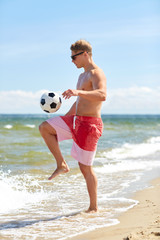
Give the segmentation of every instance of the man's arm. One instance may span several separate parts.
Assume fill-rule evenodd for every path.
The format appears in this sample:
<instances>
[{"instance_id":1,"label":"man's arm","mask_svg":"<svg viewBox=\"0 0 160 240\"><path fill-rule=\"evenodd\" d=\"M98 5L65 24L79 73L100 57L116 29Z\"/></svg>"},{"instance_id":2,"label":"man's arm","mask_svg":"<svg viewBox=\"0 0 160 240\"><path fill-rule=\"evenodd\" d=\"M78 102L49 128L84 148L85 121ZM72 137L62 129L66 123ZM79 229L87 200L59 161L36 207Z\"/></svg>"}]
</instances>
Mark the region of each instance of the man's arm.
<instances>
[{"instance_id":1,"label":"man's arm","mask_svg":"<svg viewBox=\"0 0 160 240\"><path fill-rule=\"evenodd\" d=\"M76 113L76 101L71 107L69 111L65 114L65 116L70 115L75 115Z\"/></svg>"},{"instance_id":2,"label":"man's arm","mask_svg":"<svg viewBox=\"0 0 160 240\"><path fill-rule=\"evenodd\" d=\"M76 89L78 90L69 89L62 94L65 99L69 99L72 96L79 96L91 101L105 101L106 99L106 78L103 72L101 71L94 71L94 72L91 77L91 79L93 90L89 91L83 90Z\"/></svg>"}]
</instances>

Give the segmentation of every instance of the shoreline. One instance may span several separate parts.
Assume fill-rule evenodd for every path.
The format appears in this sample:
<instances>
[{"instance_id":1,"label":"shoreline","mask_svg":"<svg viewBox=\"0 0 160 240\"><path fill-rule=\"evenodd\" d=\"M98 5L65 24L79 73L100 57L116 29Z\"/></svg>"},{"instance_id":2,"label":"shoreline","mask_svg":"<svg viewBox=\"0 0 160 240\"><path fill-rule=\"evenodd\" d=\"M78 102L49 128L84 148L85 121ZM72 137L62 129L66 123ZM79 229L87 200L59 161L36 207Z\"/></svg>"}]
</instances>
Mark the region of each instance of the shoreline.
<instances>
[{"instance_id":1,"label":"shoreline","mask_svg":"<svg viewBox=\"0 0 160 240\"><path fill-rule=\"evenodd\" d=\"M105 227L91 231L91 232L84 233L71 238L66 238L72 240L159 240L160 238L160 178L155 178L157 179L152 180L150 186L143 190L136 192L132 198L133 199L138 201L139 203L135 206L127 211L123 213L118 217L119 223L115 225L109 227Z\"/></svg>"}]
</instances>

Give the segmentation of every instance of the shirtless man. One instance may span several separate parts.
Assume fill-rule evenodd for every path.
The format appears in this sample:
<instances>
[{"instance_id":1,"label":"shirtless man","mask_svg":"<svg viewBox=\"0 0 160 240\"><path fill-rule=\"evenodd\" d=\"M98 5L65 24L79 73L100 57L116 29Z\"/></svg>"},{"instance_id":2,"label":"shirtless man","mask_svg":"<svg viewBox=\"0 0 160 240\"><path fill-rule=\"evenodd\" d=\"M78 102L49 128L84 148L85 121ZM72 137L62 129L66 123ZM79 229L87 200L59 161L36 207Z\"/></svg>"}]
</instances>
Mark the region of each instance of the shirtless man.
<instances>
[{"instance_id":1,"label":"shirtless man","mask_svg":"<svg viewBox=\"0 0 160 240\"><path fill-rule=\"evenodd\" d=\"M73 139L73 144L71 152L71 155L78 161L80 169L86 181L88 191L90 199L90 205L87 212L98 210L97 201L97 178L93 170L92 165L96 150L98 140L102 133L103 125L101 118L101 110L102 102L106 100L106 78L103 72L94 62L92 58L92 47L86 40L80 40L71 45L71 55L72 61L76 66L78 68L84 68L84 72L79 77L77 85L77 89L68 89L62 94L65 99L68 99L73 96L77 96L77 99L65 116L60 116L49 119L41 124L39 128L40 132L46 143L49 149L55 158L57 165L56 169L49 178L50 180L61 174L69 172L69 168L61 153L58 142L67 139Z\"/></svg>"}]
</instances>

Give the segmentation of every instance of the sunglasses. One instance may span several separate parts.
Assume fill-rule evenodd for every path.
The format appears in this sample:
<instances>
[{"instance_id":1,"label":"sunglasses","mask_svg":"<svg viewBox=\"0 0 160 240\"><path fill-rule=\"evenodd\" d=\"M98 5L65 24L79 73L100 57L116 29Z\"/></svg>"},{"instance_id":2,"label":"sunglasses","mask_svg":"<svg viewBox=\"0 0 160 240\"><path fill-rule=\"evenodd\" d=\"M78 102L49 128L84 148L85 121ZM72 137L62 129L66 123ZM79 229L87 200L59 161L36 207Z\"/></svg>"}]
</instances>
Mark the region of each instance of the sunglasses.
<instances>
[{"instance_id":1,"label":"sunglasses","mask_svg":"<svg viewBox=\"0 0 160 240\"><path fill-rule=\"evenodd\" d=\"M85 52L81 52L77 54L71 56L71 59L74 60L77 58L75 57L84 53Z\"/></svg>"}]
</instances>

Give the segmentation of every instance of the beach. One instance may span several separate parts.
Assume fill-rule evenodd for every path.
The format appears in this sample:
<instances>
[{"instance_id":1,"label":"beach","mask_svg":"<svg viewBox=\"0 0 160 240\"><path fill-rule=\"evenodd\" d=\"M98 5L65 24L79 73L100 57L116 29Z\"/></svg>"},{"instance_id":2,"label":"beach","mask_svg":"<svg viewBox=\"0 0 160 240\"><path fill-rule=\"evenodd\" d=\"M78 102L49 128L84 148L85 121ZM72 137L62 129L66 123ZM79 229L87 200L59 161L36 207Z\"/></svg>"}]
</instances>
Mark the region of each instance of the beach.
<instances>
[{"instance_id":1,"label":"beach","mask_svg":"<svg viewBox=\"0 0 160 240\"><path fill-rule=\"evenodd\" d=\"M149 211L153 208L157 214L159 210L156 209L159 190L157 190L155 200L149 197L155 197L150 191L155 191L151 186L151 181L160 177L160 115L103 115L104 130L102 136L99 141L93 167L98 179L98 202L99 212L90 214L84 212L89 208L89 199L85 181L79 169L78 162L72 158L70 153L72 145L72 140L68 140L60 143L60 147L63 155L70 169L69 173L60 175L50 182L48 178L56 167L56 161L46 146L39 132L38 127L42 122L55 115L39 114L32 114L8 115L0 114L0 187L1 191L0 202L0 239L15 240L64 240L73 238L88 237L87 239L97 239L120 240L133 234L147 231L147 227L140 227L144 224L153 227L156 218L152 220L153 213ZM133 212L143 210L145 211L143 216L134 221L138 214L137 213L126 221L126 215ZM141 201L138 194L143 193L143 188L149 196L144 196ZM149 232L158 232L158 229L153 229ZM150 233L152 237L158 238L160 237ZM140 240L140 236L135 240ZM145 236L144 240L148 240Z\"/></svg>"},{"instance_id":2,"label":"beach","mask_svg":"<svg viewBox=\"0 0 160 240\"><path fill-rule=\"evenodd\" d=\"M135 194L133 198L138 201L138 204L131 209L124 213L118 218L120 223L116 225L109 227L99 229L70 239L73 240L131 240L160 240L160 178L159 178L152 181L151 186L144 190L140 191Z\"/></svg>"}]
</instances>

